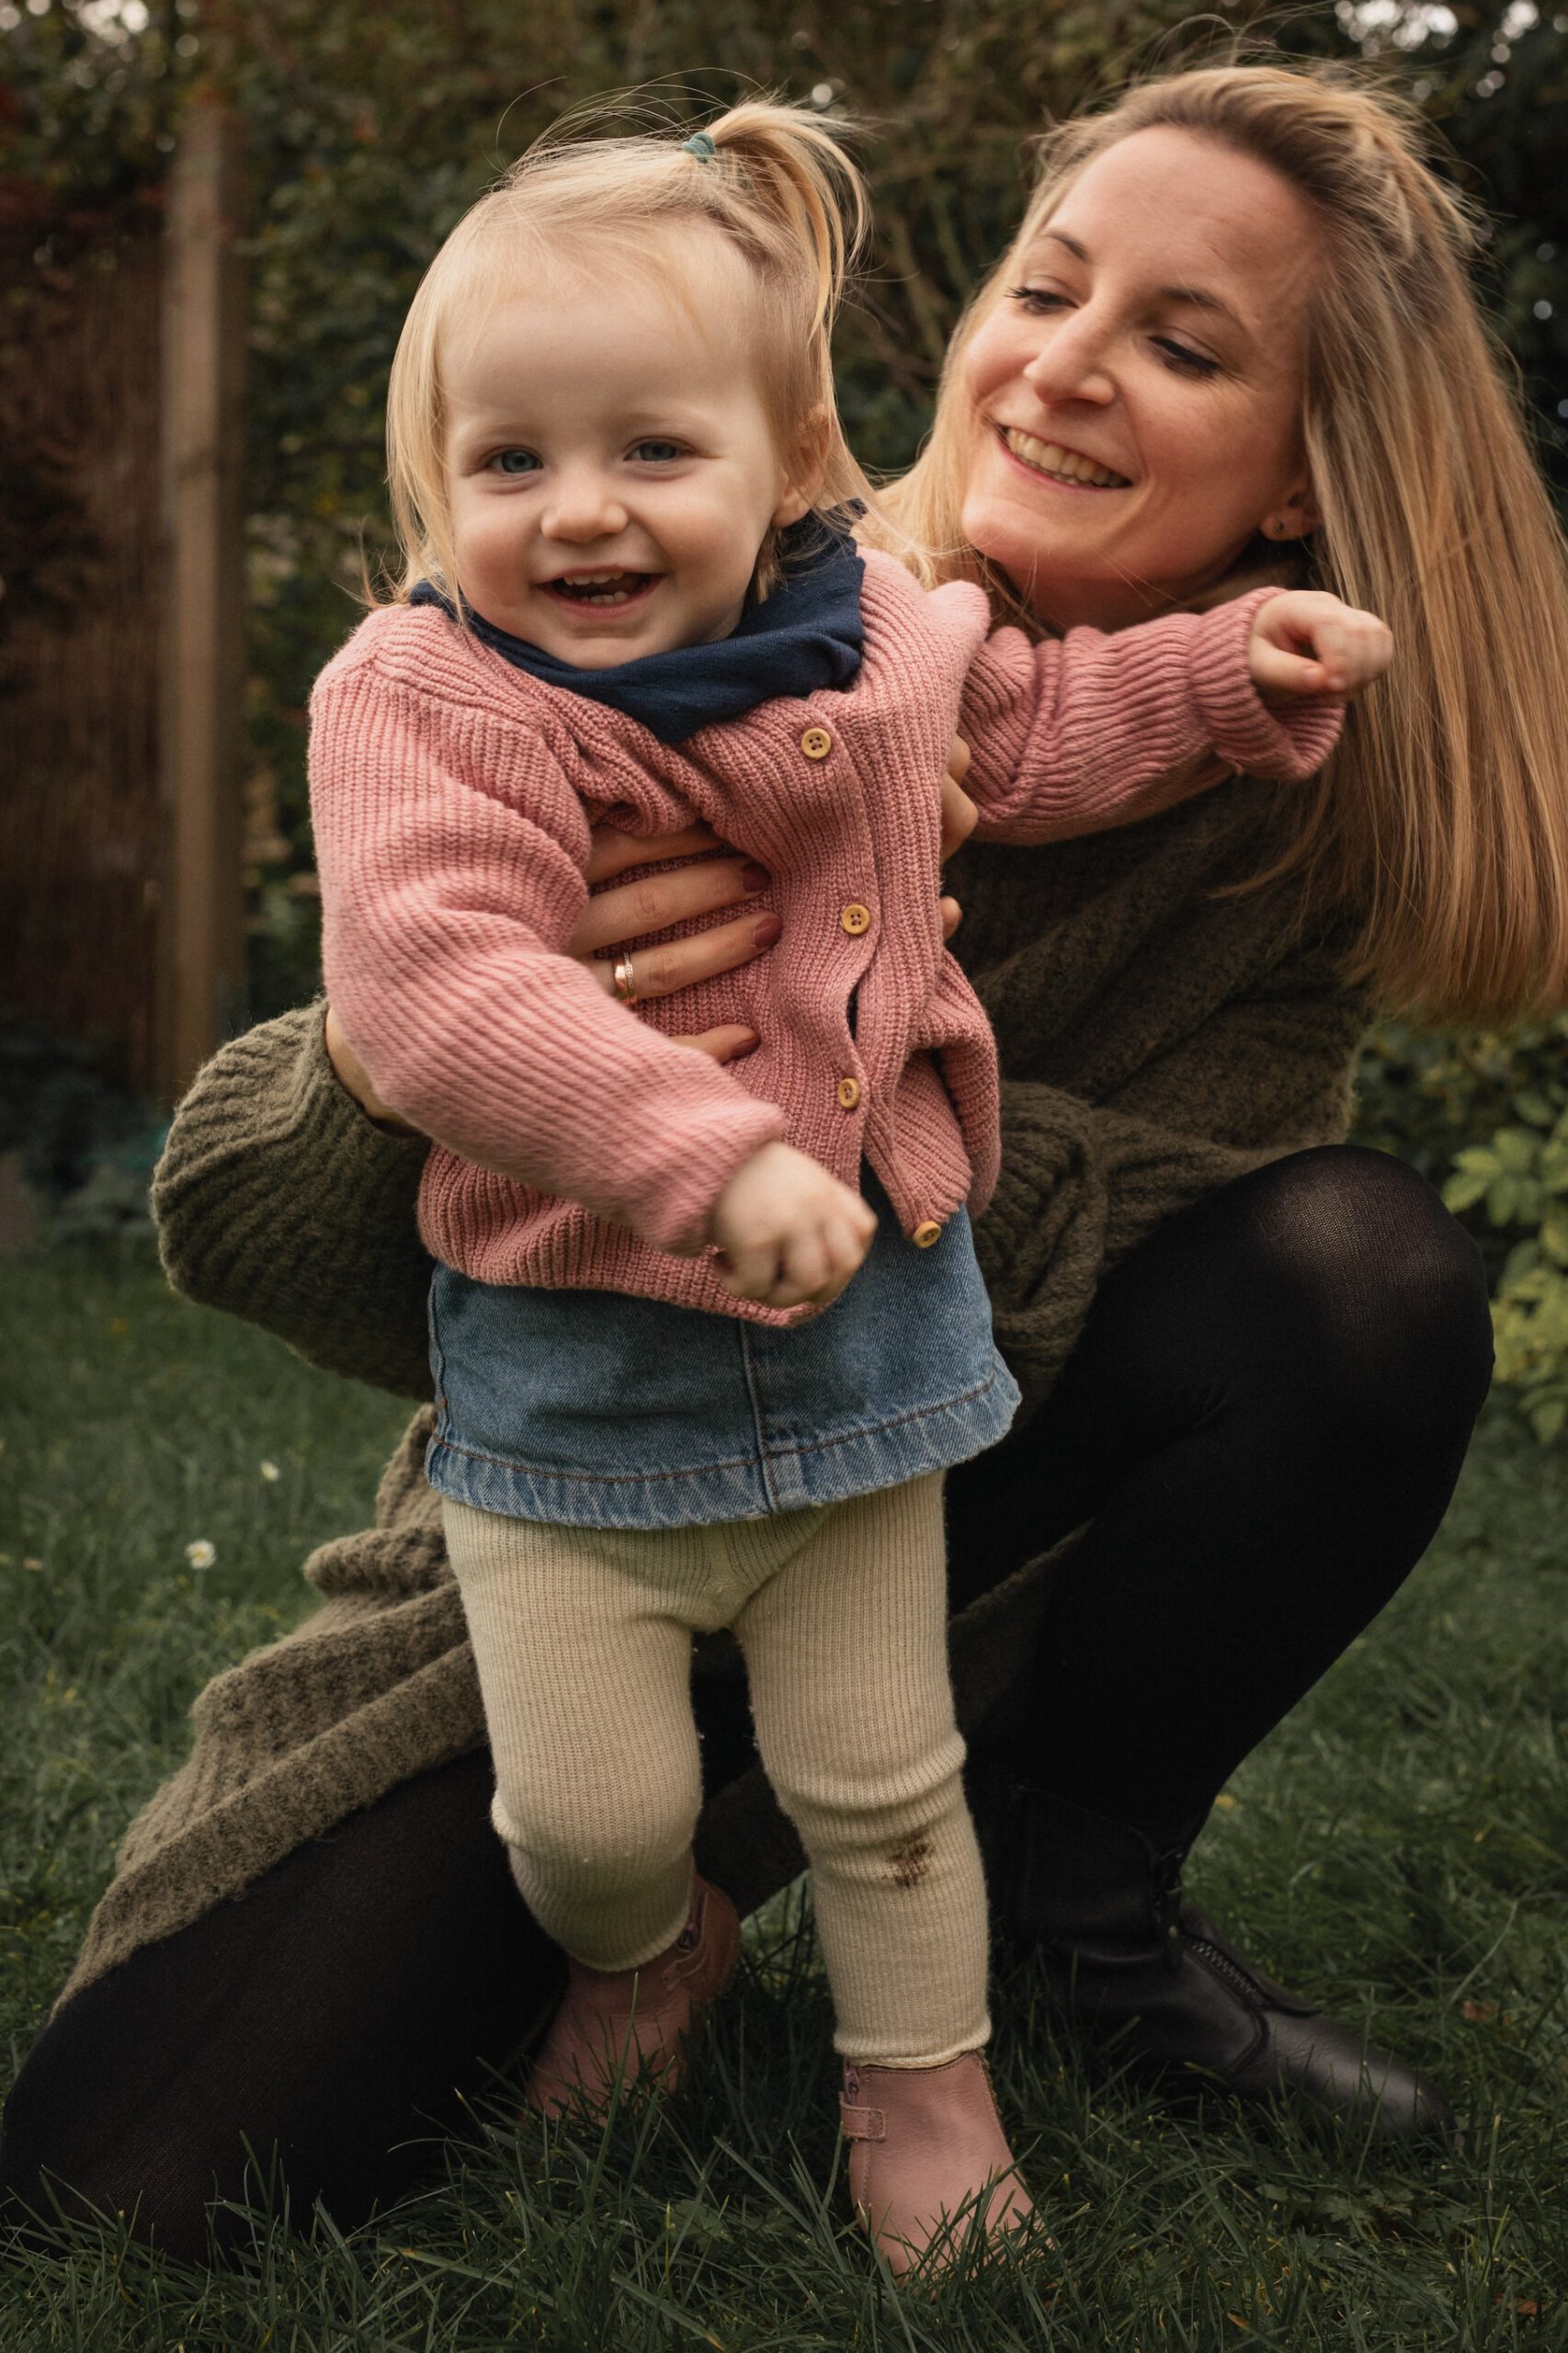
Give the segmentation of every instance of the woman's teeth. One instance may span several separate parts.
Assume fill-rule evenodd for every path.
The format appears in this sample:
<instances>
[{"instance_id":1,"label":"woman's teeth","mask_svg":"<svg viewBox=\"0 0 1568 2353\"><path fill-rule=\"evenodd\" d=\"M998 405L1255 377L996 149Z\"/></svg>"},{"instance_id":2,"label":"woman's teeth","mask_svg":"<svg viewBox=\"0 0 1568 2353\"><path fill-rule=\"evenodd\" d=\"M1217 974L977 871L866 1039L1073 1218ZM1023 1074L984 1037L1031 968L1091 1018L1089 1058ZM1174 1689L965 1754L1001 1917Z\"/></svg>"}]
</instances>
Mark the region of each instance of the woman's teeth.
<instances>
[{"instance_id":1,"label":"woman's teeth","mask_svg":"<svg viewBox=\"0 0 1568 2353\"><path fill-rule=\"evenodd\" d=\"M1002 427L1003 438L1010 450L1025 463L1057 479L1088 486L1107 488L1129 486L1128 479L1104 467L1094 464L1082 455L1014 428Z\"/></svg>"},{"instance_id":2,"label":"woman's teeth","mask_svg":"<svg viewBox=\"0 0 1568 2353\"><path fill-rule=\"evenodd\" d=\"M546 584L551 593L565 597L574 601L599 606L613 606L628 601L650 582L653 575L622 571L555 579Z\"/></svg>"}]
</instances>

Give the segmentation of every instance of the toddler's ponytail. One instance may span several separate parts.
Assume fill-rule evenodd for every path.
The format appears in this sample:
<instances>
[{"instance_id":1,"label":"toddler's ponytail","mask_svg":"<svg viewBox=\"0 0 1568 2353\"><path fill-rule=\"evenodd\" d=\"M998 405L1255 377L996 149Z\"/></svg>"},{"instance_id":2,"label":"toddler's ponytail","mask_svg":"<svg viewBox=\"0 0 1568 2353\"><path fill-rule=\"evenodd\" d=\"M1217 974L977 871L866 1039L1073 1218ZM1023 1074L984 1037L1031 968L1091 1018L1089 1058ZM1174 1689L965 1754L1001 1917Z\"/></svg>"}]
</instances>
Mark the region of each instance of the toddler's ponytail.
<instances>
[{"instance_id":1,"label":"toddler's ponytail","mask_svg":"<svg viewBox=\"0 0 1568 2353\"><path fill-rule=\"evenodd\" d=\"M771 222L773 233L767 242L785 267L794 254L814 265L814 322L824 334L830 334L854 265L866 241L870 220L864 179L846 151L818 117L800 108L760 99L745 102L722 115L681 144L681 152L731 179L730 199L737 209Z\"/></svg>"}]
</instances>

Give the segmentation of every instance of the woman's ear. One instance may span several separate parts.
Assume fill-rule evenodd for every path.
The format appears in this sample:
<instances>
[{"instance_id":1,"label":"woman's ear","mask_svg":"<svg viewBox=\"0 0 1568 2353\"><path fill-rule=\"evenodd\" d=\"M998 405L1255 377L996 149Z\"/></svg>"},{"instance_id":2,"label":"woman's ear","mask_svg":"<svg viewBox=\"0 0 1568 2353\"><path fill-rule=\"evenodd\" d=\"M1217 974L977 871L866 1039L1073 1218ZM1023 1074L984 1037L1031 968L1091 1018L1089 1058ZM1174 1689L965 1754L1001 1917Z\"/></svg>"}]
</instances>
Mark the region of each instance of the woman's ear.
<instances>
[{"instance_id":1,"label":"woman's ear","mask_svg":"<svg viewBox=\"0 0 1568 2353\"><path fill-rule=\"evenodd\" d=\"M1273 540L1285 540L1304 538L1319 528L1323 519L1312 494L1310 482L1303 481L1290 492L1278 506L1264 517L1259 528L1264 537Z\"/></svg>"},{"instance_id":2,"label":"woman's ear","mask_svg":"<svg viewBox=\"0 0 1568 2353\"><path fill-rule=\"evenodd\" d=\"M769 520L773 529L783 529L801 519L817 505L826 472L831 427L826 410L819 407L812 412L784 467L780 498Z\"/></svg>"}]
</instances>

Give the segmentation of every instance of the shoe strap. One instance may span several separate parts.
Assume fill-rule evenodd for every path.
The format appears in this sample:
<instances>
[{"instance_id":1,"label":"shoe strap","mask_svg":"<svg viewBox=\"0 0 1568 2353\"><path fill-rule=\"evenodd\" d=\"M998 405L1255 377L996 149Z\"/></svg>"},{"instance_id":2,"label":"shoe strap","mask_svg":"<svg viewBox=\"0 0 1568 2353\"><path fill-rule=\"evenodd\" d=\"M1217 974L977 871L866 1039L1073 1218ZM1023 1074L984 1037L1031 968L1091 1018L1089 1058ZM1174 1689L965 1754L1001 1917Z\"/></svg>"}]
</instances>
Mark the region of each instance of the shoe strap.
<instances>
[{"instance_id":1,"label":"shoe strap","mask_svg":"<svg viewBox=\"0 0 1568 2353\"><path fill-rule=\"evenodd\" d=\"M852 2105L848 2100L840 2097L841 2128L844 2137L849 2140L880 2142L885 2139L885 2113L881 2109Z\"/></svg>"}]
</instances>

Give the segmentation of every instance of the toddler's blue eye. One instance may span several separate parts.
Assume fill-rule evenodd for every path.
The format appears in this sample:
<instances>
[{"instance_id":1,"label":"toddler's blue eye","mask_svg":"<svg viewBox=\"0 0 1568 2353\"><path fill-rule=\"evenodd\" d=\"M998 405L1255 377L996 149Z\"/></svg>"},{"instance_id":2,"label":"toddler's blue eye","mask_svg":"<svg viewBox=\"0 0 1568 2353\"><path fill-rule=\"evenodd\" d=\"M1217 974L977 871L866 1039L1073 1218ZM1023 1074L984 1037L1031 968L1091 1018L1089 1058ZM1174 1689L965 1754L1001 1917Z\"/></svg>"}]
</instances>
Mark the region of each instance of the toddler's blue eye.
<instances>
[{"instance_id":1,"label":"toddler's blue eye","mask_svg":"<svg viewBox=\"0 0 1568 2353\"><path fill-rule=\"evenodd\" d=\"M671 440L646 440L637 445L632 454L641 461L655 463L670 461L685 454L682 446Z\"/></svg>"},{"instance_id":2,"label":"toddler's blue eye","mask_svg":"<svg viewBox=\"0 0 1568 2353\"><path fill-rule=\"evenodd\" d=\"M497 452L489 462L494 469L505 474L518 475L539 470L540 461L535 453L526 449L509 449Z\"/></svg>"}]
</instances>

